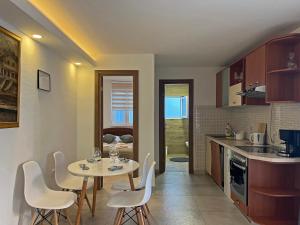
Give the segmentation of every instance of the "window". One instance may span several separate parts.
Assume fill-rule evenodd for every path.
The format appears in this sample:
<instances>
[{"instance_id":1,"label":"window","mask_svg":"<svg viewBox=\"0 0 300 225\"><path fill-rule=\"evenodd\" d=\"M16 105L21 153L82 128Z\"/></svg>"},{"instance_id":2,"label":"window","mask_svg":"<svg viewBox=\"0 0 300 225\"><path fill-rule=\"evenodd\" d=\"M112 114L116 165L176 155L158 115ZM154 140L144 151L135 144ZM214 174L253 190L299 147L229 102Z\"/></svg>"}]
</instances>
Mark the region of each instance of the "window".
<instances>
[{"instance_id":1,"label":"window","mask_svg":"<svg viewBox=\"0 0 300 225\"><path fill-rule=\"evenodd\" d=\"M165 98L165 118L168 119L175 119L188 118L188 96L168 96L166 97Z\"/></svg>"},{"instance_id":2,"label":"window","mask_svg":"<svg viewBox=\"0 0 300 225\"><path fill-rule=\"evenodd\" d=\"M133 87L132 82L112 82L112 125L115 126L132 126L133 124Z\"/></svg>"}]
</instances>

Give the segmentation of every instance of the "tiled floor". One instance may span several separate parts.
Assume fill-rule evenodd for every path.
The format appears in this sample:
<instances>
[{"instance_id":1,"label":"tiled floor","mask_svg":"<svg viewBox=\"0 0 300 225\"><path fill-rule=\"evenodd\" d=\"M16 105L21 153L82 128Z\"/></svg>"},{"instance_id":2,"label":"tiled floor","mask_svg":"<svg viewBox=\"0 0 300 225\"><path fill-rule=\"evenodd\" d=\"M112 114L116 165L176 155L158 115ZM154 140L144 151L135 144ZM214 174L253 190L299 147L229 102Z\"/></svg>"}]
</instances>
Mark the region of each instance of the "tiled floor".
<instances>
[{"instance_id":1,"label":"tiled floor","mask_svg":"<svg viewBox=\"0 0 300 225\"><path fill-rule=\"evenodd\" d=\"M166 171L169 172L188 172L188 168L189 164L188 162L176 162L170 161L170 158L177 157L188 157L188 155L186 154L169 154L167 155L166 166Z\"/></svg>"},{"instance_id":2,"label":"tiled floor","mask_svg":"<svg viewBox=\"0 0 300 225\"><path fill-rule=\"evenodd\" d=\"M221 190L215 185L211 178L205 175L189 175L185 172L168 172L157 177L156 182L156 187L149 205L151 212L151 216L150 221L152 225L249 225L248 222L235 207L225 196ZM82 225L113 225L115 210L109 208L105 205L113 191L110 190L111 183L117 179L127 179L127 177L117 177L105 179L105 185L104 189L99 191L97 197L97 203L96 214L93 219L86 205L82 213ZM75 220L76 206L71 209L72 220ZM126 223L132 225L135 223ZM93 197L90 195L90 199Z\"/></svg>"}]
</instances>

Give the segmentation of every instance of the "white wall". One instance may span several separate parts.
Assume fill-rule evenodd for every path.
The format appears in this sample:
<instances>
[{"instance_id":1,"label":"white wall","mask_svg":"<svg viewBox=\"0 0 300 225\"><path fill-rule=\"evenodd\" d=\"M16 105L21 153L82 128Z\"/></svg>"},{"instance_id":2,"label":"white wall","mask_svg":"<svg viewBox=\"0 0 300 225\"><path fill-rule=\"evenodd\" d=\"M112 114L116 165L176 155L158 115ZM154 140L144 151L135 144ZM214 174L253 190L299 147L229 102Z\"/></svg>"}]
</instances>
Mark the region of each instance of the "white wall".
<instances>
[{"instance_id":1,"label":"white wall","mask_svg":"<svg viewBox=\"0 0 300 225\"><path fill-rule=\"evenodd\" d=\"M108 128L112 126L112 118L111 101L112 83L112 80L104 79L103 80L103 117L103 128Z\"/></svg>"},{"instance_id":2,"label":"white wall","mask_svg":"<svg viewBox=\"0 0 300 225\"><path fill-rule=\"evenodd\" d=\"M218 67L156 67L155 70L155 160L158 162L159 157L159 79L194 79L194 112L196 108L198 106L208 106L215 107L216 89L215 81L216 76L214 75L221 69ZM194 144L194 153L197 153L196 144ZM196 128L195 120L194 125L194 132ZM195 139L195 131L194 133L194 141ZM194 162L196 159L194 156ZM196 165L198 163L193 163ZM157 164L158 169L158 163Z\"/></svg>"},{"instance_id":3,"label":"white wall","mask_svg":"<svg viewBox=\"0 0 300 225\"><path fill-rule=\"evenodd\" d=\"M98 65L96 69L103 70L139 70L139 161L142 162L146 154L150 152L153 159L154 153L154 56L151 54L143 54L135 55L103 55L100 61L98 61ZM95 76L94 69L86 67L78 69L78 85L77 92L78 96L77 107L77 120L78 128L77 132L78 136L77 143L78 158L85 158L92 154L94 147L94 116Z\"/></svg>"},{"instance_id":4,"label":"white wall","mask_svg":"<svg viewBox=\"0 0 300 225\"><path fill-rule=\"evenodd\" d=\"M53 183L49 179L51 173L49 168L51 167L51 152L58 150L62 150L66 155L67 161L76 160L76 68L72 65L66 62L59 56L30 38L23 35L10 25L0 19L0 25L14 32L22 37L21 50L20 119L20 128L0 129L0 146L1 152L0 165L0 177L1 183L0 200L0 224L6 225L21 224L29 224L29 220L30 214L24 200L23 189L23 172L21 168L22 163L29 160L34 160L38 161L45 173L48 182ZM37 68L51 73L52 89L50 93L37 90Z\"/></svg>"}]
</instances>

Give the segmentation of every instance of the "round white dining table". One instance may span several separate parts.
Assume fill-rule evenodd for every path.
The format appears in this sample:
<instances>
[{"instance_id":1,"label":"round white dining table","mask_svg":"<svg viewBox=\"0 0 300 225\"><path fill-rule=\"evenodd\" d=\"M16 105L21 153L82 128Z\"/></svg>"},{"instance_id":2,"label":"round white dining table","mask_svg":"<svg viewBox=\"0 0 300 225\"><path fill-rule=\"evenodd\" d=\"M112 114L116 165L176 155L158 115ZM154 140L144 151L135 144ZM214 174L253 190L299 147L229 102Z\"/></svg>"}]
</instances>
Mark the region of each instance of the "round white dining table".
<instances>
[{"instance_id":1,"label":"round white dining table","mask_svg":"<svg viewBox=\"0 0 300 225\"><path fill-rule=\"evenodd\" d=\"M80 219L81 211L84 199L86 195L87 187L87 182L89 177L93 177L94 179L93 195L92 214L94 216L96 204L96 196L98 188L97 184L98 184L100 177L115 176L119 175L128 174L131 190L135 190L133 180L132 173L139 168L139 163L133 160L129 160L129 162L124 162L112 163L111 158L102 158L101 161L92 163L87 162L87 160L83 160L72 163L68 165L68 169L71 174L78 176L84 177L83 181L82 190L80 194L76 219L76 225L80 225ZM110 171L109 168L115 165L122 165L123 167L121 170ZM89 169L85 170L80 167L80 164L85 164Z\"/></svg>"}]
</instances>

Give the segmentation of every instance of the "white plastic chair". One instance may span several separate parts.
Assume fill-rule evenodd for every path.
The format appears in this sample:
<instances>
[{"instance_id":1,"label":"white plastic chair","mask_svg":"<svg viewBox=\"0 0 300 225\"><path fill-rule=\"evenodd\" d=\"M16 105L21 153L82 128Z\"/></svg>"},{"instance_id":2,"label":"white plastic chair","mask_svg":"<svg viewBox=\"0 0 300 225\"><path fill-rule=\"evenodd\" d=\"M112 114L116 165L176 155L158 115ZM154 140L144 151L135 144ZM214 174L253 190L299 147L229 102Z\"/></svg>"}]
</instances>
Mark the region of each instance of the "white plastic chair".
<instances>
[{"instance_id":1,"label":"white plastic chair","mask_svg":"<svg viewBox=\"0 0 300 225\"><path fill-rule=\"evenodd\" d=\"M69 173L67 169L67 166L64 155L62 152L58 151L54 153L53 153L55 165L55 180L57 185L63 190L68 191L72 191L79 195L82 189L83 179L83 177L75 176ZM92 182L89 178L87 185L87 189L89 189L94 186L93 185L93 181ZM86 194L85 198L90 209L91 211L91 206Z\"/></svg>"},{"instance_id":2,"label":"white plastic chair","mask_svg":"<svg viewBox=\"0 0 300 225\"><path fill-rule=\"evenodd\" d=\"M144 161L143 165L143 169L141 177L133 178L134 185L136 190L142 189L145 187L147 174L148 174L149 167L149 163L150 153L148 153L145 158ZM127 191L131 190L131 188L129 182L123 181L118 181L114 183L113 183L111 188L114 190L123 191Z\"/></svg>"},{"instance_id":3,"label":"white plastic chair","mask_svg":"<svg viewBox=\"0 0 300 225\"><path fill-rule=\"evenodd\" d=\"M153 180L155 162L153 162L146 176L146 184L144 189L136 191L126 191L118 193L112 196L110 200L108 201L107 206L110 207L114 208L118 208L118 210L115 219L114 225L121 225L125 214L125 209L128 208L134 208L135 212L137 213L138 223L140 225L144 225L145 223L144 217L145 218L147 219L147 213L145 207L145 206L150 199L151 198L152 190L152 178Z\"/></svg>"},{"instance_id":4,"label":"white plastic chair","mask_svg":"<svg viewBox=\"0 0 300 225\"><path fill-rule=\"evenodd\" d=\"M44 220L46 220L51 224L47 217L53 213L54 215L54 224L58 225L58 213L60 216L60 210L64 210L67 221L71 225L71 221L68 215L67 209L75 203L77 197L74 193L70 192L56 191L49 189L45 183L42 173L41 169L38 163L34 161L30 161L23 164L24 178L25 178L24 191L25 199L28 205L32 207L32 225L37 224Z\"/></svg>"}]
</instances>

